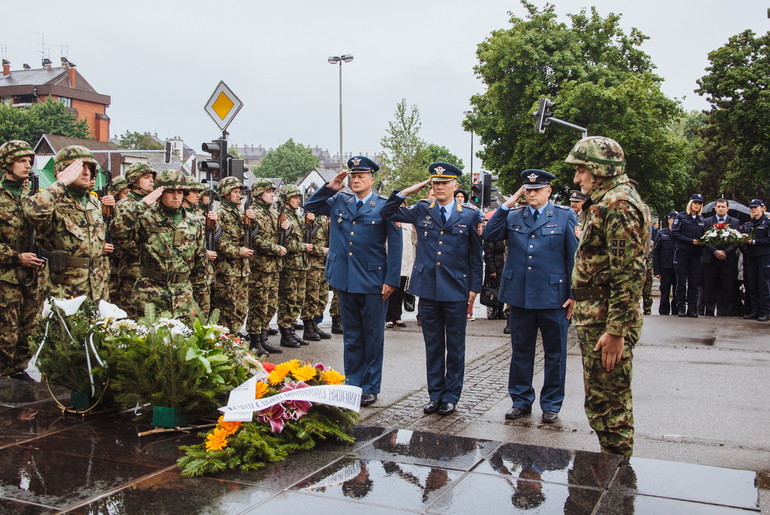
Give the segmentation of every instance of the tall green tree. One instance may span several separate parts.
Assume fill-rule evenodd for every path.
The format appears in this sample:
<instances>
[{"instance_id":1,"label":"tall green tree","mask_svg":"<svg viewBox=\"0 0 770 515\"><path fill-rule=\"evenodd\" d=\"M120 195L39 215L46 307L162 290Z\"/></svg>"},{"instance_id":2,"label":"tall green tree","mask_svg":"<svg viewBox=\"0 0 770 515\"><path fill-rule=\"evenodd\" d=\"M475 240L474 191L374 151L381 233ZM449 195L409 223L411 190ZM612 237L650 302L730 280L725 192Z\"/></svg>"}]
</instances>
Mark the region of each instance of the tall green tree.
<instances>
[{"instance_id":1,"label":"tall green tree","mask_svg":"<svg viewBox=\"0 0 770 515\"><path fill-rule=\"evenodd\" d=\"M118 145L120 149L141 150L161 150L165 148L164 144L158 142L147 132L142 133L133 131L127 131L118 137Z\"/></svg>"},{"instance_id":2,"label":"tall green tree","mask_svg":"<svg viewBox=\"0 0 770 515\"><path fill-rule=\"evenodd\" d=\"M252 171L258 177L279 177L283 179L286 184L294 184L296 180L311 170L319 165L318 158L313 155L311 148L295 142L291 138L276 148L267 152L260 165Z\"/></svg>"},{"instance_id":3,"label":"tall green tree","mask_svg":"<svg viewBox=\"0 0 770 515\"><path fill-rule=\"evenodd\" d=\"M770 32L758 36L750 29L730 38L725 45L709 53L710 66L706 68L707 73L698 81L699 87L696 92L704 96L711 105L702 135L704 139L704 150L699 162L716 193L724 192L733 197L738 196L745 200L755 197L766 197L770 189Z\"/></svg>"},{"instance_id":4,"label":"tall green tree","mask_svg":"<svg viewBox=\"0 0 770 515\"><path fill-rule=\"evenodd\" d=\"M43 134L52 134L80 138L90 138L90 133L87 123L83 120L78 120L74 112L58 100L48 97L42 102L35 103L27 107L15 107L4 104L0 105L0 141L7 141L13 139L19 139L24 140L34 146Z\"/></svg>"},{"instance_id":5,"label":"tall green tree","mask_svg":"<svg viewBox=\"0 0 770 515\"><path fill-rule=\"evenodd\" d=\"M402 99L396 106L395 117L393 121L388 122L388 128L380 143L383 149L380 158L380 180L387 189L399 190L425 179L425 165L427 158L425 141L418 135L421 125L419 109L414 105L407 107L406 99ZM425 196L423 191L418 196Z\"/></svg>"},{"instance_id":6,"label":"tall green tree","mask_svg":"<svg viewBox=\"0 0 770 515\"><path fill-rule=\"evenodd\" d=\"M680 118L682 112L678 102L666 97L660 90L661 78L654 73L652 60L639 47L647 37L634 28L627 34L619 25L620 15L600 16L596 9L569 15L571 25L558 21L554 6L548 3L541 10L526 0L521 0L527 18L510 17L511 28L496 30L478 46L476 73L486 86L485 91L472 97L473 111L465 120L464 127L479 134L483 146L479 153L486 168L499 176L501 189L510 193L516 189L521 171L528 168L546 169L556 175L555 190L563 202L572 182L574 168L563 162L572 146L581 137L579 132L552 123L544 135L533 130L533 114L541 96L557 102L554 116L588 128L589 134L607 136L617 140L626 152L628 174L638 182L640 191L647 202L660 211L673 204L677 185L687 180L681 163L682 141L671 131L671 124Z\"/></svg>"}]
</instances>

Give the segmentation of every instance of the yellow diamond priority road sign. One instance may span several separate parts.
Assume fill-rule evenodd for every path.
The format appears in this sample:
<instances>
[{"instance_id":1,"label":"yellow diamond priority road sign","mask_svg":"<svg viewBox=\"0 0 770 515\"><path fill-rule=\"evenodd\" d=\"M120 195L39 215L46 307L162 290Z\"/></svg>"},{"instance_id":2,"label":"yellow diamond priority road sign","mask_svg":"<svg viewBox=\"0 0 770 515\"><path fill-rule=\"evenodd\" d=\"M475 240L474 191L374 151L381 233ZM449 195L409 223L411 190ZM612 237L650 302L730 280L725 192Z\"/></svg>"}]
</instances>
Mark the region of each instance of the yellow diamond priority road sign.
<instances>
[{"instance_id":1,"label":"yellow diamond priority road sign","mask_svg":"<svg viewBox=\"0 0 770 515\"><path fill-rule=\"evenodd\" d=\"M221 130L225 131L227 127L239 111L244 106L240 100L224 82L220 81L218 85L209 99L205 106L205 110L217 124Z\"/></svg>"}]
</instances>

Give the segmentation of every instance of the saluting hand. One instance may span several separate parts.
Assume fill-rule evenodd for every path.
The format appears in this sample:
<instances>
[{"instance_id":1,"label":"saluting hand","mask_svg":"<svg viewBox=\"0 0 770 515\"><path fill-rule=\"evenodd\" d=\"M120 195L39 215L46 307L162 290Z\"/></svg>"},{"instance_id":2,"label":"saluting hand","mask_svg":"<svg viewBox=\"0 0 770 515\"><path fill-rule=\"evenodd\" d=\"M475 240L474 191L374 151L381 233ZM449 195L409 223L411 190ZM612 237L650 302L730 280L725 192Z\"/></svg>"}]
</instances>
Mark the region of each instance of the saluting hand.
<instances>
[{"instance_id":1,"label":"saluting hand","mask_svg":"<svg viewBox=\"0 0 770 515\"><path fill-rule=\"evenodd\" d=\"M525 191L525 187L523 185L510 197L509 197L503 205L508 208L512 208L517 204L518 200Z\"/></svg>"},{"instance_id":2,"label":"saluting hand","mask_svg":"<svg viewBox=\"0 0 770 515\"><path fill-rule=\"evenodd\" d=\"M417 192L424 188L429 183L431 179L430 178L426 179L426 180L411 186L404 189L400 192L402 196L408 196Z\"/></svg>"},{"instance_id":3,"label":"saluting hand","mask_svg":"<svg viewBox=\"0 0 770 515\"><path fill-rule=\"evenodd\" d=\"M350 172L346 171L342 171L335 176L327 185L327 187L335 191L341 190L344 186L344 180Z\"/></svg>"},{"instance_id":4,"label":"saluting hand","mask_svg":"<svg viewBox=\"0 0 770 515\"><path fill-rule=\"evenodd\" d=\"M154 205L161 196L165 187L160 186L144 197L142 200L146 205L150 206Z\"/></svg>"},{"instance_id":5,"label":"saluting hand","mask_svg":"<svg viewBox=\"0 0 770 515\"><path fill-rule=\"evenodd\" d=\"M83 169L83 164L82 160L78 159L69 165L62 171L57 174L56 178L62 183L66 186L68 186L74 183L82 173Z\"/></svg>"}]
</instances>

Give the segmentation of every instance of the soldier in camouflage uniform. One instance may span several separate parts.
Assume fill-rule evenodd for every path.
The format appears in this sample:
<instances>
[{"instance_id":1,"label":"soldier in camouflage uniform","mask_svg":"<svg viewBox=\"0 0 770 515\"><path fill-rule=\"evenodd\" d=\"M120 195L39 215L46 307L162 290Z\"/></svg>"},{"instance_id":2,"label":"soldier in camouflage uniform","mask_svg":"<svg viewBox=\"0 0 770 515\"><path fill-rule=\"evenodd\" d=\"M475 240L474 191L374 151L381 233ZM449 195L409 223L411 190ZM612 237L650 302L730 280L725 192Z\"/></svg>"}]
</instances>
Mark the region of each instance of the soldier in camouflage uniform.
<instances>
[{"instance_id":1,"label":"soldier in camouflage uniform","mask_svg":"<svg viewBox=\"0 0 770 515\"><path fill-rule=\"evenodd\" d=\"M313 250L308 255L308 264L309 268L306 277L306 287L305 300L301 314L304 328L303 339L309 341L318 341L331 338L331 334L323 330L317 325L316 318L323 314L327 304L329 288L325 278L325 265L329 244L329 216L315 214L308 212L305 215L305 241L313 245Z\"/></svg>"},{"instance_id":2,"label":"soldier in camouflage uniform","mask_svg":"<svg viewBox=\"0 0 770 515\"><path fill-rule=\"evenodd\" d=\"M289 185L281 196L281 200L284 205L285 218L291 228L285 239L285 245L287 252L283 259L282 269L280 275L278 311L278 323L281 336L281 346L293 347L297 344L308 346L308 342L299 338L294 331L294 322L300 314L305 300L306 276L309 268L307 256L313 249L313 244L304 243L303 230L305 222L300 220L297 211L301 205L301 193L296 186Z\"/></svg>"},{"instance_id":3,"label":"soldier in camouflage uniform","mask_svg":"<svg viewBox=\"0 0 770 515\"><path fill-rule=\"evenodd\" d=\"M48 280L40 290L43 297L69 298L85 295L94 300L109 300L109 265L108 254L113 251L113 245L106 243L106 226L102 216L100 202L90 192L93 185L97 164L91 152L85 147L75 145L62 148L55 157L54 170L57 180L50 187L31 196L22 196L22 204L25 216L36 229L39 243L47 251L42 254L48 259ZM100 201L104 206L115 206L114 196L106 195Z\"/></svg>"},{"instance_id":4,"label":"soldier in camouflage uniform","mask_svg":"<svg viewBox=\"0 0 770 515\"><path fill-rule=\"evenodd\" d=\"M208 192L207 187L196 178L191 176L184 176L188 186L184 193L183 208L193 215L200 225L204 225L206 219L211 219L216 225L217 221L217 213L214 211L208 211L208 204L200 202L204 191ZM208 291L210 292L215 281L216 274L214 265L217 258L216 250L206 250L207 260L206 267L208 282ZM198 304L204 306L209 304L208 300L204 299ZM209 312L203 312L204 318L208 318Z\"/></svg>"},{"instance_id":5,"label":"soldier in camouflage uniform","mask_svg":"<svg viewBox=\"0 0 770 515\"><path fill-rule=\"evenodd\" d=\"M255 216L252 244L255 252L250 261L251 275L249 290L249 312L247 322L247 328L252 348L260 354L279 354L283 352L280 348L270 345L267 341L269 322L277 311L280 274L282 258L287 252L286 247L278 244L278 227L279 216L273 205L275 199L274 184L270 178L258 178L252 186L253 208ZM298 347L299 343L293 342L292 347ZM288 227L287 221L284 227Z\"/></svg>"},{"instance_id":6,"label":"soldier in camouflage uniform","mask_svg":"<svg viewBox=\"0 0 770 515\"><path fill-rule=\"evenodd\" d=\"M645 247L649 238L650 222L639 194L630 184L626 174L623 150L617 142L605 137L593 136L579 140L565 161L576 166L574 181L589 197L584 206L584 219L572 277L573 292L576 302L573 318L577 331L583 358L585 398L585 411L591 426L596 432L603 452L632 455L634 430L631 389L633 348L640 336L643 320L640 304L645 266Z\"/></svg>"},{"instance_id":7,"label":"soldier in camouflage uniform","mask_svg":"<svg viewBox=\"0 0 770 515\"><path fill-rule=\"evenodd\" d=\"M113 228L115 236L123 240L133 238L137 246L140 274L132 290L132 300L141 312L146 304L155 304L157 314L165 312L176 318L184 318L190 321L201 315L201 310L208 311L208 306L199 304L208 301L207 294L202 293L207 288L204 228L190 213L181 208L184 190L189 186L183 173L177 169L159 173L154 185L159 186L134 206L134 219L127 217L116 219Z\"/></svg>"},{"instance_id":8,"label":"soldier in camouflage uniform","mask_svg":"<svg viewBox=\"0 0 770 515\"><path fill-rule=\"evenodd\" d=\"M109 289L111 302L117 304L121 294L121 283L118 271L124 255L123 249L118 245L113 242L114 251L108 257L110 264L110 270ZM130 190L124 176L120 176L113 179L107 194L112 195L118 203L127 196Z\"/></svg>"},{"instance_id":9,"label":"soldier in camouflage uniform","mask_svg":"<svg viewBox=\"0 0 770 515\"><path fill-rule=\"evenodd\" d=\"M41 271L44 263L34 252L30 252L29 243L34 244L34 231L23 215L21 197L29 195L31 191L28 182L35 154L30 145L22 140L13 140L0 145L0 166L3 176L0 186L0 374L22 379L29 379L24 370L30 356L28 342L37 321L40 306L38 292Z\"/></svg>"},{"instance_id":10,"label":"soldier in camouflage uniform","mask_svg":"<svg viewBox=\"0 0 770 515\"><path fill-rule=\"evenodd\" d=\"M220 311L219 323L229 328L231 333L235 334L241 329L248 310L248 285L250 273L249 259L254 253L253 249L244 246L244 234L245 228L240 208L243 184L237 177L227 177L218 182L218 196L220 200L220 207L217 212L218 220L223 232L216 242L217 261L215 265L216 277L211 294L211 307ZM245 214L252 220L255 216L253 210L249 209Z\"/></svg>"}]
</instances>

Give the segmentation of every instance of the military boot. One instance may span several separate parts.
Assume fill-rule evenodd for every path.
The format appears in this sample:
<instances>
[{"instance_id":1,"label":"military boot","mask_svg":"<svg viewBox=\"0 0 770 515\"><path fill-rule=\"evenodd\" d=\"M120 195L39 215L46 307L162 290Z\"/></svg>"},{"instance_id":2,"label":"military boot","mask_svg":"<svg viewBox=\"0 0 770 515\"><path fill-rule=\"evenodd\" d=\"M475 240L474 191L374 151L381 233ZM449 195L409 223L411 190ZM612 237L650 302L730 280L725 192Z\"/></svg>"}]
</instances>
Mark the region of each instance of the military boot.
<instances>
[{"instance_id":1,"label":"military boot","mask_svg":"<svg viewBox=\"0 0 770 515\"><path fill-rule=\"evenodd\" d=\"M271 354L280 354L284 352L278 347L271 345L267 340L267 331L263 330L261 333L261 342L262 346L265 350Z\"/></svg>"},{"instance_id":2,"label":"military boot","mask_svg":"<svg viewBox=\"0 0 770 515\"><path fill-rule=\"evenodd\" d=\"M268 335L276 335L278 334L278 330L274 328L270 327L268 327L267 330L266 329Z\"/></svg>"},{"instance_id":3,"label":"military boot","mask_svg":"<svg viewBox=\"0 0 770 515\"><path fill-rule=\"evenodd\" d=\"M250 348L252 353L259 355L269 355L269 351L268 351L263 347L262 342L261 335L257 334L249 334Z\"/></svg>"},{"instance_id":4,"label":"military boot","mask_svg":"<svg viewBox=\"0 0 770 515\"><path fill-rule=\"evenodd\" d=\"M300 345L309 345L308 341L301 338L296 334L294 328L289 329L291 337Z\"/></svg>"},{"instance_id":5,"label":"military boot","mask_svg":"<svg viewBox=\"0 0 770 515\"><path fill-rule=\"evenodd\" d=\"M343 329L341 321L341 316L339 315L334 315L336 316L332 316L332 323L331 332L335 334L343 334Z\"/></svg>"},{"instance_id":6,"label":"military boot","mask_svg":"<svg viewBox=\"0 0 770 515\"><path fill-rule=\"evenodd\" d=\"M320 328L315 320L312 320L313 328L316 334L322 339L329 339L331 338L331 334L325 331Z\"/></svg>"},{"instance_id":7,"label":"military boot","mask_svg":"<svg viewBox=\"0 0 770 515\"><path fill-rule=\"evenodd\" d=\"M320 335L318 335L313 326L313 322L309 319L305 319L307 320L303 320L303 334L302 339L309 341L320 341L321 339Z\"/></svg>"},{"instance_id":8,"label":"military boot","mask_svg":"<svg viewBox=\"0 0 770 515\"><path fill-rule=\"evenodd\" d=\"M284 347L295 348L299 348L301 344L292 337L293 333L291 332L291 328L287 328L279 327L279 329L281 336L280 346Z\"/></svg>"}]
</instances>

